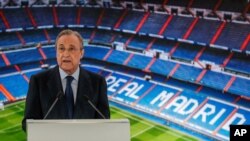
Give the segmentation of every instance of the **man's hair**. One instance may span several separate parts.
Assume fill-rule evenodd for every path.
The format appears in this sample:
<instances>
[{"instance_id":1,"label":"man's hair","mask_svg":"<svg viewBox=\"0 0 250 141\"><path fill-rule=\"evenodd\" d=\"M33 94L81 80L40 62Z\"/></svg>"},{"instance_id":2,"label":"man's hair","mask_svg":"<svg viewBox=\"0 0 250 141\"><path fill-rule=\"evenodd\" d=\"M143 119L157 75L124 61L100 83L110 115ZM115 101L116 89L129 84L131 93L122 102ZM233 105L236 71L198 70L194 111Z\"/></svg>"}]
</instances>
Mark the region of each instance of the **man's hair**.
<instances>
[{"instance_id":1,"label":"man's hair","mask_svg":"<svg viewBox=\"0 0 250 141\"><path fill-rule=\"evenodd\" d=\"M57 43L59 38L64 35L75 35L79 40L81 45L81 49L83 49L83 39L81 35L76 31L75 31L68 29L64 29L66 30L62 30L58 35L56 39L55 46L57 49Z\"/></svg>"}]
</instances>

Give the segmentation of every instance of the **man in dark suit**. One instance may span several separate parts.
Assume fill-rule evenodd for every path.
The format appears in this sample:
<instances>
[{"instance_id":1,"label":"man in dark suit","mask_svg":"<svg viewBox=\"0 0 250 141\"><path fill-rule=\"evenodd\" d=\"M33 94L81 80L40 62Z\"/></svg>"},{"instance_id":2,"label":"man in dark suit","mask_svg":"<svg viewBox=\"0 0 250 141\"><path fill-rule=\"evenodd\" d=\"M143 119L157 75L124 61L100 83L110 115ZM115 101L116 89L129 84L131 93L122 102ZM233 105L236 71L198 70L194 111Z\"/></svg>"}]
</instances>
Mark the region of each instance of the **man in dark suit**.
<instances>
[{"instance_id":1,"label":"man in dark suit","mask_svg":"<svg viewBox=\"0 0 250 141\"><path fill-rule=\"evenodd\" d=\"M89 99L100 111L106 118L110 118L110 114L108 101L107 94L107 87L105 79L101 76L94 73L88 71L80 67L80 60L84 54L83 44L83 40L81 36L78 32L70 30L64 30L57 35L56 44L56 53L58 66L32 76L30 80L28 92L26 100L26 104L24 116L22 123L23 130L26 131L26 119L43 119L48 112L51 106L57 97L60 92L62 95L46 118L47 119L91 119L102 118L87 101Z\"/></svg>"}]
</instances>

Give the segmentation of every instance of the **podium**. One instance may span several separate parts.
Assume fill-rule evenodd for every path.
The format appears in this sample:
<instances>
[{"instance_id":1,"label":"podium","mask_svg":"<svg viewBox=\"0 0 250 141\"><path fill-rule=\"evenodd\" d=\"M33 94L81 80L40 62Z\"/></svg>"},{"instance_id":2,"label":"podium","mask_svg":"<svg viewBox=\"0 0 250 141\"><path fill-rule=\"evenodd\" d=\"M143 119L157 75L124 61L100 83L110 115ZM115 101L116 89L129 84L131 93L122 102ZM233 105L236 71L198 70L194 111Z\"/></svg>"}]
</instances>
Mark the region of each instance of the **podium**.
<instances>
[{"instance_id":1,"label":"podium","mask_svg":"<svg viewBox=\"0 0 250 141\"><path fill-rule=\"evenodd\" d=\"M129 120L127 119L90 119L68 120L29 120L31 119L27 120L27 141L130 141L130 127Z\"/></svg>"}]
</instances>

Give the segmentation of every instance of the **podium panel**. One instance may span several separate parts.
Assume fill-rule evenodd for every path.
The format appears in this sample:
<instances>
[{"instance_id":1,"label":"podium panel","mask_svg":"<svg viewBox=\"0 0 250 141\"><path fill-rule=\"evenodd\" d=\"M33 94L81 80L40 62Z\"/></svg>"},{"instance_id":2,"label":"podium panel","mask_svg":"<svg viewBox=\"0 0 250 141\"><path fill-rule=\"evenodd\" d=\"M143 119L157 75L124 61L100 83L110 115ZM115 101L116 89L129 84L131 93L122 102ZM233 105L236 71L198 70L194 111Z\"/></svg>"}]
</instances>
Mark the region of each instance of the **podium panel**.
<instances>
[{"instance_id":1,"label":"podium panel","mask_svg":"<svg viewBox=\"0 0 250 141\"><path fill-rule=\"evenodd\" d=\"M27 120L27 141L130 141L130 127L129 120L127 119L87 119L89 120L83 119L79 119L81 120Z\"/></svg>"}]
</instances>

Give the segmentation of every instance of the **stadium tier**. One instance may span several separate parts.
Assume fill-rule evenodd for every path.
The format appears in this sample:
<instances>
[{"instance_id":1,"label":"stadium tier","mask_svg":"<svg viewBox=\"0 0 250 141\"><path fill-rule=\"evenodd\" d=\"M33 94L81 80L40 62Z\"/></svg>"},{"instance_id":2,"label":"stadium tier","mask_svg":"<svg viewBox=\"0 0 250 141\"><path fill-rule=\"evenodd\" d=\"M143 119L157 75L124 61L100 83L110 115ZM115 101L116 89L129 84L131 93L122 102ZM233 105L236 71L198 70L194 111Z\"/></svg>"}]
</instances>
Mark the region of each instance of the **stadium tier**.
<instances>
[{"instance_id":1,"label":"stadium tier","mask_svg":"<svg viewBox=\"0 0 250 141\"><path fill-rule=\"evenodd\" d=\"M180 64L169 61L164 60L156 59L153 63L149 68L149 70L155 73L168 77L170 76L177 79L182 80L193 83L199 83L202 85L206 86L223 91L229 81L233 78L235 79L228 91L232 93L232 94L236 94L244 96L249 97L249 91L248 87L249 87L248 79L239 78L225 74L206 70L204 75L199 81L198 79L200 75L204 70L188 65ZM146 69L149 63L152 59L151 57L147 57L143 55L136 54L132 54L120 51L115 50L111 50L107 48L93 47L85 47L86 52L85 57L95 59L102 61L105 59L108 62L114 63L122 65L126 64L126 66L133 68L142 70ZM34 48L24 49L16 51L11 51L5 52L5 55L11 63L11 65L15 65L34 62L38 61L43 60L43 56L40 54L38 49ZM46 59L55 59L55 51L54 46L50 47L46 47L43 49L46 55Z\"/></svg>"},{"instance_id":2,"label":"stadium tier","mask_svg":"<svg viewBox=\"0 0 250 141\"><path fill-rule=\"evenodd\" d=\"M156 59L156 60L150 68L149 68L152 72L160 74L167 76L171 76L177 79L195 83L195 82L205 86L211 87L215 89L218 89L223 91L227 84L234 76L231 76L226 74L205 70L191 66L182 64L174 63L165 60ZM144 70L150 62L152 58L150 57L133 54L131 58L126 52L124 55L119 55L120 56L127 56L129 57L123 59L123 62L121 59L119 62L115 62L111 60L112 63L117 63L124 64L126 61L127 67L128 66L139 69ZM86 50L90 49L85 55L86 58L98 59L103 60L108 53L108 49L101 48L101 51L100 49L93 49L96 47L85 47ZM240 93L237 94L248 97L250 92L248 88L249 88L248 84L249 79L238 78L236 79L242 80L246 87L240 87L240 85L238 85L240 89L245 89ZM205 72L204 76L202 76L199 81L200 74L204 71ZM110 50L111 54L113 54L113 50ZM116 51L115 54L117 55L119 51ZM104 51L102 51L102 50L106 50L106 55ZM124 53L120 51L120 54ZM130 59L127 63L127 59ZM235 85L232 86L235 87ZM110 60L105 60L108 61Z\"/></svg>"},{"instance_id":3,"label":"stadium tier","mask_svg":"<svg viewBox=\"0 0 250 141\"><path fill-rule=\"evenodd\" d=\"M31 8L25 7L27 8L19 8L3 9L3 14L7 20L7 23L1 22L6 26L1 29L18 28L27 29L28 27L47 26L60 25L64 26L71 25L83 25L88 27L92 27L101 26L123 30L127 30L149 34L158 34L162 35L166 37L178 39L186 39L205 44L214 44L220 46L226 47L230 49L243 50L248 48L241 47L245 40L248 40L249 32L249 24L243 24L222 22L217 20L212 20L195 18L191 17L181 16L169 16L165 14L157 13L152 14L138 11L125 11L124 10L125 14L118 9L117 10L113 9L111 10L107 9L107 10L99 8L89 8L83 7L75 9L75 7L65 7L65 10L70 11L65 15L63 12L64 7L53 7ZM108 21L109 17L103 15L108 12L113 12L120 15L120 19L116 19L117 25L111 24L106 24L105 21ZM23 18L22 16L18 16L15 18L8 18L16 13L20 13L26 16L31 14L33 18L28 20ZM20 20L26 21L33 21L33 25L24 23ZM60 20L63 19L72 19L68 21ZM155 22L159 19L164 19L159 22ZM154 28L149 28L149 25L156 27ZM214 37L216 34L220 35L216 38ZM102 21L103 21L105 25L102 25ZM17 10L23 12L16 12ZM46 11L45 13L42 11ZM16 19L13 21L11 20Z\"/></svg>"},{"instance_id":4,"label":"stadium tier","mask_svg":"<svg viewBox=\"0 0 250 141\"><path fill-rule=\"evenodd\" d=\"M176 129L191 131L196 137L208 140L229 140L229 124L250 124L250 42L250 29L249 22L223 19L218 11L242 12L247 4L244 0L235 3L234 8L230 7L233 1L225 2L219 2L215 0L210 0L206 5L197 0L162 0L158 1L146 0L149 4L147 9L143 2L134 2L130 0L124 0L122 7L119 1L115 7L105 7L98 5L63 5L4 7L0 11L0 101L7 103L21 99L25 99L28 87L29 79L32 75L56 65L56 52L54 44L58 33L62 30L69 28L77 31L84 37L85 54L82 62L82 66L105 77L108 85L108 96L110 101L134 111L144 113L148 117L157 117L159 123L170 126L175 126Z\"/></svg>"}]
</instances>

